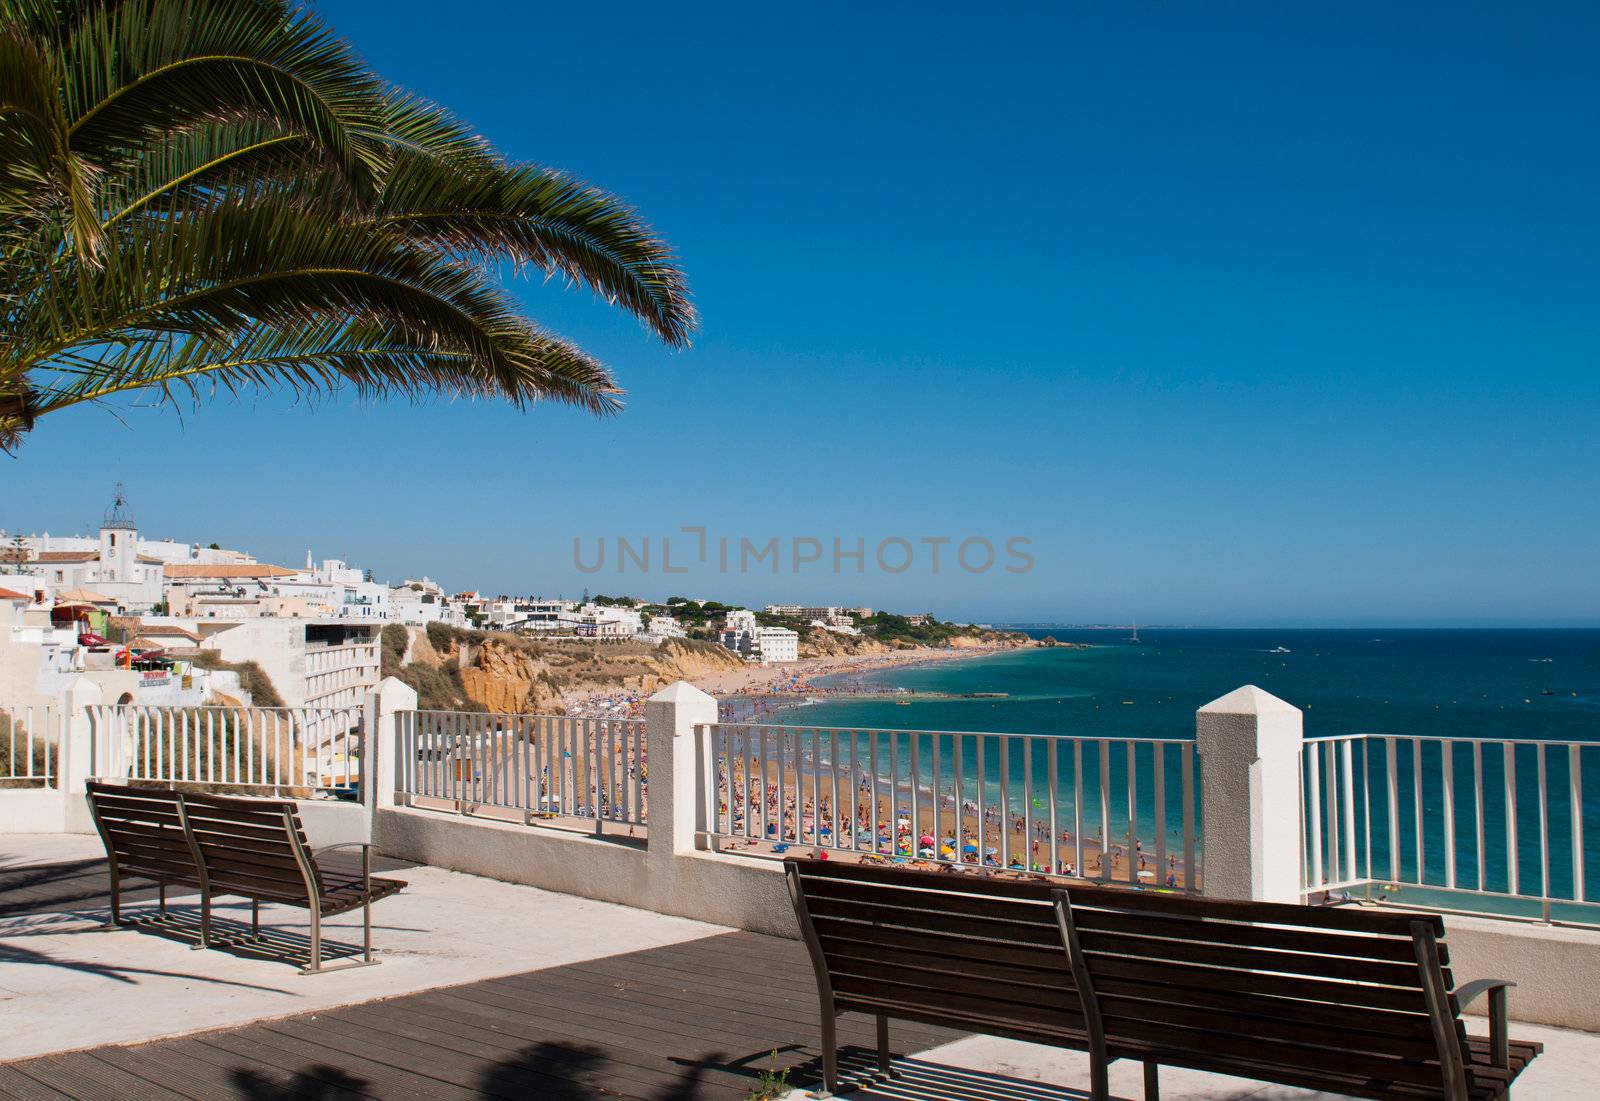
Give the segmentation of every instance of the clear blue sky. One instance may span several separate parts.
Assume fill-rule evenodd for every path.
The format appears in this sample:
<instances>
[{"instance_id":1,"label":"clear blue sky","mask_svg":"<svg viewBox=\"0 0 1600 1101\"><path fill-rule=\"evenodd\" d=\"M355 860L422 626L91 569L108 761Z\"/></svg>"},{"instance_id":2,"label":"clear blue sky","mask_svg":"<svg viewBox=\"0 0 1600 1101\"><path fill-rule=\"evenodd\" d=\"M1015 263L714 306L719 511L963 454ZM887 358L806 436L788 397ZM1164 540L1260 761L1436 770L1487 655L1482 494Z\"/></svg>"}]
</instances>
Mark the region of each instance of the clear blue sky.
<instances>
[{"instance_id":1,"label":"clear blue sky","mask_svg":"<svg viewBox=\"0 0 1600 1101\"><path fill-rule=\"evenodd\" d=\"M1050 4L550 5L345 1L318 5L383 74L447 104L517 157L559 165L630 198L680 250L706 323L692 350L670 353L585 293L524 283L529 310L613 363L629 393L627 413L603 424L554 406L524 415L490 405L220 404L193 411L76 411L47 419L0 475L0 527L63 532L93 526L119 478L149 534L241 546L275 559L342 556L392 579L427 571L452 587L864 603L971 618L1248 623L1600 623L1600 67L1600 9L1592 5L1068 3ZM1030 538L1031 573L929 571L924 545L906 573L793 571L665 576L576 570L572 539L655 538L695 523L732 538L885 539Z\"/></svg>"}]
</instances>

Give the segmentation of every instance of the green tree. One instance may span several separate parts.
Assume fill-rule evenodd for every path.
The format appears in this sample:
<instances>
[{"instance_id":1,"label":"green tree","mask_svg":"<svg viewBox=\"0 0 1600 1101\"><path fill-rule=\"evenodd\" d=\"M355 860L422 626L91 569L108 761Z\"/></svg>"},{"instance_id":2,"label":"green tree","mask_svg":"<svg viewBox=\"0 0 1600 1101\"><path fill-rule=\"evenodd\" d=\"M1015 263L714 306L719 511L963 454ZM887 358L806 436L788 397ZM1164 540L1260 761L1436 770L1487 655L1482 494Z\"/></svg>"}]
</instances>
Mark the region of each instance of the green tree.
<instances>
[{"instance_id":1,"label":"green tree","mask_svg":"<svg viewBox=\"0 0 1600 1101\"><path fill-rule=\"evenodd\" d=\"M313 13L279 0L0 0L0 446L14 448L39 416L141 390L169 401L260 389L285 389L309 396L343 389L364 397L445 395L502 398L518 406L551 399L603 414L620 409L620 388L601 362L522 315L498 273L531 269L594 289L671 345L685 345L697 322L684 279L669 248L626 203L552 169L511 162L443 110L375 76Z\"/></svg>"}]
</instances>

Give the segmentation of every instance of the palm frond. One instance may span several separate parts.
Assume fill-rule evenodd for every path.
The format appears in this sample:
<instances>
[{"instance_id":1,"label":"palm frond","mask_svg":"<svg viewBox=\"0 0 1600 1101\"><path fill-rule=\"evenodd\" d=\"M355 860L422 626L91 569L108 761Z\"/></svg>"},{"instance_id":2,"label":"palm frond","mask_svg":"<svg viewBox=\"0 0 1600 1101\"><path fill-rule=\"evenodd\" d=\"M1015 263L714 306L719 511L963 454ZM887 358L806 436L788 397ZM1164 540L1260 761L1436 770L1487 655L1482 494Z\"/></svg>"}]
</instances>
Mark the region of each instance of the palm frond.
<instances>
[{"instance_id":1,"label":"palm frond","mask_svg":"<svg viewBox=\"0 0 1600 1101\"><path fill-rule=\"evenodd\" d=\"M381 81L303 5L293 0L0 0L0 449L12 449L43 413L150 392L167 401L272 388L313 395L345 390L363 397L490 397L517 405L557 400L603 415L620 409L620 388L602 363L524 316L500 282L502 260L585 285L630 312L667 343L684 345L698 322L673 252L625 202L557 171L505 162L491 144L438 105Z\"/></svg>"},{"instance_id":2,"label":"palm frond","mask_svg":"<svg viewBox=\"0 0 1600 1101\"><path fill-rule=\"evenodd\" d=\"M58 60L18 26L0 24L0 216L24 222L40 219L51 206L65 209L82 257L92 257L99 240L99 223L89 187L95 171L69 148L67 120L57 91L63 79Z\"/></svg>"},{"instance_id":3,"label":"palm frond","mask_svg":"<svg viewBox=\"0 0 1600 1101\"><path fill-rule=\"evenodd\" d=\"M387 162L383 148L364 135L382 126L387 108L382 85L360 65L347 47L310 14L247 0L146 0L91 8L63 45L64 95L72 148L85 157L108 165L139 156L147 145L196 122L248 115L276 120L287 130L303 130L331 153L360 195L374 193Z\"/></svg>"},{"instance_id":4,"label":"palm frond","mask_svg":"<svg viewBox=\"0 0 1600 1101\"><path fill-rule=\"evenodd\" d=\"M101 199L107 226L142 213L181 211L185 206L234 189L242 196L258 192L265 183L290 183L298 178L343 183L321 149L308 133L286 129L275 122L250 117L216 122L206 121L173 133L164 140L147 148L137 162L102 184ZM341 186L338 193L348 201L349 189Z\"/></svg>"},{"instance_id":5,"label":"palm frond","mask_svg":"<svg viewBox=\"0 0 1600 1101\"><path fill-rule=\"evenodd\" d=\"M260 325L223 338L166 334L142 342L60 356L33 399L36 415L137 390L156 390L169 401L180 388L196 400L207 394L286 389L300 395L326 394L349 388L362 398L409 397L507 397L475 370L470 353L420 341L400 327L380 321L331 319L283 329ZM556 340L532 343L523 351L542 360L539 370L527 370L519 401L555 400L603 412L615 412L617 390L602 368L580 355L575 357Z\"/></svg>"},{"instance_id":6,"label":"palm frond","mask_svg":"<svg viewBox=\"0 0 1600 1101\"><path fill-rule=\"evenodd\" d=\"M671 251L634 210L619 199L554 170L534 165L509 165L489 157L436 157L407 152L397 156L372 215L375 223L461 254L508 258L583 283L634 314L670 345L685 345L698 322L687 285Z\"/></svg>"}]
</instances>

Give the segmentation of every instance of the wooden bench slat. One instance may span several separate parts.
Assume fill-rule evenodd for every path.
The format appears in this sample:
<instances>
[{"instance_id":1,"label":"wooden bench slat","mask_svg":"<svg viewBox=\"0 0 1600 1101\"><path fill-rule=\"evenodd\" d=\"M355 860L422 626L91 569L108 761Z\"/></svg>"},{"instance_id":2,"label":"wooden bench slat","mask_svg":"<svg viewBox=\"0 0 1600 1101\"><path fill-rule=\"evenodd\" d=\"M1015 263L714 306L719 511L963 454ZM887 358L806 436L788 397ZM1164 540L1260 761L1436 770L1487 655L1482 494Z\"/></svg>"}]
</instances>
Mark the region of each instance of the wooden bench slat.
<instances>
[{"instance_id":1,"label":"wooden bench slat","mask_svg":"<svg viewBox=\"0 0 1600 1101\"><path fill-rule=\"evenodd\" d=\"M208 851L203 849L202 854L209 875L214 876L234 872L266 879L279 880L301 884L305 880L299 864L290 856L276 858L257 854L239 854L224 850L214 850Z\"/></svg>"},{"instance_id":2,"label":"wooden bench slat","mask_svg":"<svg viewBox=\"0 0 1600 1101\"><path fill-rule=\"evenodd\" d=\"M1309 1001L1252 991L1245 993L1157 984L1128 979L1103 977L1095 980L1095 990L1102 995L1145 999L1201 1010L1214 1010L1222 1012L1245 1012L1264 1011L1327 1027L1347 1027L1376 1031L1393 1029L1411 1033L1430 1029L1428 1019L1424 1013L1331 1004L1319 1000Z\"/></svg>"},{"instance_id":3,"label":"wooden bench slat","mask_svg":"<svg viewBox=\"0 0 1600 1101\"><path fill-rule=\"evenodd\" d=\"M931 927L966 936L987 938L997 941L1059 947L1059 931L1052 926L1032 923L1025 924L1006 920L987 920L980 917L962 917L938 915L936 920L918 920L927 913L912 906L895 907L848 902L835 899L813 899L808 904L813 914L875 925L913 930Z\"/></svg>"},{"instance_id":4,"label":"wooden bench slat","mask_svg":"<svg viewBox=\"0 0 1600 1101\"><path fill-rule=\"evenodd\" d=\"M1052 890L1064 886L1065 880L1043 881L969 873L935 872L906 868L887 869L877 866L837 861L812 861L801 858L792 858L804 880L853 880L876 884L883 882L886 871L893 875L895 882L918 888L971 893L989 897L1050 902Z\"/></svg>"},{"instance_id":5,"label":"wooden bench slat","mask_svg":"<svg viewBox=\"0 0 1600 1101\"><path fill-rule=\"evenodd\" d=\"M1059 943L1048 946L1022 945L1004 945L991 941L951 935L941 930L919 930L915 932L889 929L812 915L818 937L875 946L891 951L906 951L937 958L989 961L999 964L1030 968L1045 974L1059 975L1064 982L1071 983L1070 966L1065 950Z\"/></svg>"},{"instance_id":6,"label":"wooden bench slat","mask_svg":"<svg viewBox=\"0 0 1600 1101\"><path fill-rule=\"evenodd\" d=\"M969 1014L955 1009L925 1009L880 998L838 995L835 1000L841 1011L851 1011L872 1015L882 1013L895 1019L948 1028L961 1028L976 1032L1047 1045L1081 1049L1087 1044L1083 1030L1053 1030L1036 1021L999 1021L990 1016Z\"/></svg>"},{"instance_id":7,"label":"wooden bench slat","mask_svg":"<svg viewBox=\"0 0 1600 1101\"><path fill-rule=\"evenodd\" d=\"M993 898L967 893L961 894L856 881L816 879L806 884L809 898L835 900L876 905L909 906L928 914L946 914L981 917L987 920L1005 920L1046 926L1054 932L1058 929L1053 906L1047 900L1030 901Z\"/></svg>"},{"instance_id":8,"label":"wooden bench slat","mask_svg":"<svg viewBox=\"0 0 1600 1101\"><path fill-rule=\"evenodd\" d=\"M850 997L907 1006L914 1004L922 1007L976 1015L998 1023L1033 1024L1072 1021L1076 1030L1083 1027L1081 1015L1056 1007L1046 1007L1049 1012L1041 1012L1039 1007L1026 1002L935 990L896 982L892 979L845 974L836 976L833 981L836 997Z\"/></svg>"},{"instance_id":9,"label":"wooden bench slat","mask_svg":"<svg viewBox=\"0 0 1600 1101\"><path fill-rule=\"evenodd\" d=\"M1035 1000L1039 1006L1067 1009L1075 1013L1081 1012L1076 990L1051 976L1040 973L1028 974L1025 969L1009 969L1003 974L992 968L942 968L937 961L902 954L897 958L881 956L870 949L832 950L825 948L830 973L859 975L863 977L881 976L904 985L960 993L982 991L984 996L1024 1002Z\"/></svg>"},{"instance_id":10,"label":"wooden bench slat","mask_svg":"<svg viewBox=\"0 0 1600 1101\"><path fill-rule=\"evenodd\" d=\"M1368 934L1216 921L1200 921L1172 916L1146 913L1131 913L1106 909L1086 909L1078 912L1075 919L1080 931L1096 931L1168 938L1191 939L1250 947L1274 948L1363 959L1382 960L1415 965L1414 948L1410 936L1399 938Z\"/></svg>"},{"instance_id":11,"label":"wooden bench slat","mask_svg":"<svg viewBox=\"0 0 1600 1101\"><path fill-rule=\"evenodd\" d=\"M1385 913L1354 907L1321 907L1208 898L1114 887L1083 887L1067 885L1074 908L1091 911L1098 907L1118 911L1147 911L1159 914L1202 916L1212 920L1234 921L1252 925L1332 929L1410 938L1410 924L1420 921L1428 925L1441 939L1444 934L1443 919L1437 915L1414 913Z\"/></svg>"},{"instance_id":12,"label":"wooden bench slat","mask_svg":"<svg viewBox=\"0 0 1600 1101\"><path fill-rule=\"evenodd\" d=\"M1109 1019L1146 1021L1248 1038L1255 1037L1326 1047L1357 1056L1368 1053L1382 1056L1425 1061L1438 1065L1437 1047L1426 1019L1420 1019L1421 1028L1379 1032L1301 1020L1291 1009L1280 1014L1267 1014L1259 1004L1256 1012L1189 1007L1182 1004L1112 995L1096 990L1099 1003Z\"/></svg>"},{"instance_id":13,"label":"wooden bench slat","mask_svg":"<svg viewBox=\"0 0 1600 1101\"><path fill-rule=\"evenodd\" d=\"M1136 960L1121 960L1102 957L1096 971L1107 977L1142 980L1152 984L1246 993L1257 992L1281 997L1368 1008L1399 1010L1414 1013L1426 1013L1426 1006L1421 991L1341 982L1318 982L1303 978L1289 978L1190 965L1167 967L1155 962Z\"/></svg>"},{"instance_id":14,"label":"wooden bench slat","mask_svg":"<svg viewBox=\"0 0 1600 1101\"><path fill-rule=\"evenodd\" d=\"M1408 967L1400 964L1278 950L1199 942L1192 940L1164 940L1120 934L1081 931L1080 938L1091 974L1095 973L1100 961L1106 957L1152 959L1293 975L1305 975L1420 989L1421 977L1415 961Z\"/></svg>"},{"instance_id":15,"label":"wooden bench slat","mask_svg":"<svg viewBox=\"0 0 1600 1101\"><path fill-rule=\"evenodd\" d=\"M1335 1074L1349 1074L1356 1066L1364 1076L1388 1081L1440 1086L1441 1072L1436 1058L1430 1062L1395 1058L1368 1051L1352 1052L1305 1044L1287 1043L1265 1035L1248 1036L1208 1030L1181 1028L1141 1017L1132 1019L1103 1014L1108 1034L1137 1038L1142 1045L1173 1053L1175 1063L1187 1052L1203 1052L1208 1059L1223 1056L1271 1066L1286 1066Z\"/></svg>"}]
</instances>

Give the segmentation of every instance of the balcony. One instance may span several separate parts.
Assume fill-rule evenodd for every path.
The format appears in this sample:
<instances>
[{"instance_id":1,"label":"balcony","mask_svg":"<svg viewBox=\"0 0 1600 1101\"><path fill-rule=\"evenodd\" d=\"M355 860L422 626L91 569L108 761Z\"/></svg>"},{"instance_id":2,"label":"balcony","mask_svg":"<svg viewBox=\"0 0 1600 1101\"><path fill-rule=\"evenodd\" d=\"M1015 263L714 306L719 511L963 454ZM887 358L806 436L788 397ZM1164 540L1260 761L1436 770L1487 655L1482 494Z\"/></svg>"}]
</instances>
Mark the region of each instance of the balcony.
<instances>
[{"instance_id":1,"label":"balcony","mask_svg":"<svg viewBox=\"0 0 1600 1101\"><path fill-rule=\"evenodd\" d=\"M1181 873L1178 890L1212 890L1239 871L1212 830L1222 756L1169 743L1115 745L963 742L948 734L883 730L844 746L802 731L787 755L779 728L717 723L713 702L676 686L651 701L644 722L424 712L391 680L339 726L376 778L356 803L321 798L292 779L313 844L370 836L409 888L373 910L381 967L302 978L271 953L303 951L304 914L264 907L265 948L198 951L149 929L100 930L106 911L103 849L89 833L0 834L0 985L9 1027L0 1031L0 1096L208 1098L361 1097L747 1099L767 1071L808 1090L817 1086L820 1026L815 980L773 857L780 846L827 850L842 860L878 857L879 830L841 830L836 819L787 814L787 791L814 797L837 779L864 799L904 804L919 826L940 816L938 793L906 783L934 761L1030 761L1020 788L955 771L953 808L975 799L1013 800L1029 814L1074 824L1060 858L1078 874L1138 886L1137 841L1106 859L1122 828L1145 829L1106 810L1158 790L1172 797L1170 861ZM1516 1081L1519 1097L1560 1100L1591 1097L1600 1044L1593 1001L1600 932L1545 922L1448 917L1458 981L1490 969L1522 983L1511 997L1514 1037L1543 1042L1546 1052ZM868 1101L1078 1101L1088 1096L1089 1059L1078 1053L897 1020L890 1025L895 1075L845 1094ZM78 750L80 697L65 699L64 824L76 830L69 797L88 759L107 761L127 779L239 791L261 786L248 739L167 723L117 728L121 756ZM1170 1068L1161 1072L1164 1098L1261 1098L1325 1096ZM873 1019L846 1013L839 1022L845 1072L861 1081L875 1068ZM997 874L1010 841L995 836L993 862L959 844L928 859L959 874ZM1310 896L1336 882L1301 865L1290 801L1289 890ZM1323 825L1345 839L1366 822L1343 811L1351 788L1341 778ZM1112 1096L1142 1097L1139 1063L1112 1065ZM193 921L196 899L175 893L168 904L180 932ZM333 942L359 940L359 916L330 921ZM1292 789L1302 783L1300 752L1282 761ZM245 927L248 906L223 910L225 926ZM1348 870L1348 844L1321 866ZM1271 784L1271 768L1247 759L1258 781Z\"/></svg>"}]
</instances>

